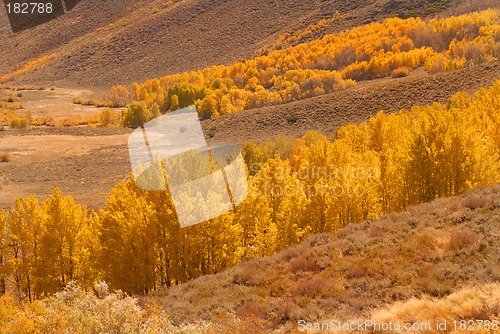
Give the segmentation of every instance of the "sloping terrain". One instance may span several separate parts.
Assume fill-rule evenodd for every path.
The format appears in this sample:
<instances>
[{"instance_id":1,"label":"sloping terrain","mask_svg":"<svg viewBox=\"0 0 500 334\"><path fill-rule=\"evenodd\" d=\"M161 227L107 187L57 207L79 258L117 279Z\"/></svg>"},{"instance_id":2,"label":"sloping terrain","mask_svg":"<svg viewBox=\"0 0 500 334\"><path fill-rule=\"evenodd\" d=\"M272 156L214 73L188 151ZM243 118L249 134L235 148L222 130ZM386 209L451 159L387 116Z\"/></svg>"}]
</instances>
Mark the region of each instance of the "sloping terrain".
<instances>
[{"instance_id":1,"label":"sloping terrain","mask_svg":"<svg viewBox=\"0 0 500 334\"><path fill-rule=\"evenodd\" d=\"M378 220L348 226L333 234L313 235L303 242L271 256L242 263L223 273L203 277L138 298L128 296L120 291L111 292L106 282L96 282L91 289L84 289L72 280L62 291L42 300L20 305L8 294L0 296L0 332L9 334L33 332L48 333L231 333L238 334L326 332L351 333L499 333L500 309L500 286L498 221L500 214L500 184L488 188L475 190L459 197L443 198L430 203L408 208L405 212L391 213Z\"/></svg>"},{"instance_id":2,"label":"sloping terrain","mask_svg":"<svg viewBox=\"0 0 500 334\"><path fill-rule=\"evenodd\" d=\"M286 333L294 332L300 319L312 322L317 321L369 319L373 316L379 319L415 322L426 316L422 305L427 305L427 315L436 313L441 320L462 315L462 320L499 318L500 307L498 298L484 293L482 303L465 303L471 293L462 293L463 311L457 312L461 305L448 309L436 308L431 312L432 303L422 301L417 309L417 302L403 304L412 298L445 297L460 289L485 286L500 280L500 250L498 228L500 213L500 184L489 188L475 190L459 197L443 198L396 213L389 214L376 221L368 221L358 225L350 225L336 233L311 236L304 242L272 256L248 261L220 274L202 277L148 297L163 306L175 323L191 323L202 319L222 324L221 329L233 320L249 333L277 330ZM442 303L458 302L457 295ZM498 285L489 288L498 297ZM385 307L397 302L404 302L391 309ZM234 320L226 314L235 315L239 320Z\"/></svg>"},{"instance_id":3,"label":"sloping terrain","mask_svg":"<svg viewBox=\"0 0 500 334\"><path fill-rule=\"evenodd\" d=\"M0 53L0 77L25 69L22 73L11 76L6 84L39 84L44 86L55 85L63 87L83 88L108 87L114 84L125 84L174 73L203 68L216 64L226 64L251 57L262 47L272 45L279 33L306 28L323 17L330 17L337 11L342 15L339 19L299 41L305 41L391 16L432 15L463 2L463 0L417 1L370 0L332 1L316 0L307 2L295 0L275 1L213 0L209 1L193 0L170 1L156 0L147 2L126 0L109 1L85 0L78 4L71 12L46 24L14 34L10 31L5 12L0 10L0 44L4 50ZM472 9L482 8L483 0L476 3ZM419 8L429 9L420 13Z\"/></svg>"}]
</instances>

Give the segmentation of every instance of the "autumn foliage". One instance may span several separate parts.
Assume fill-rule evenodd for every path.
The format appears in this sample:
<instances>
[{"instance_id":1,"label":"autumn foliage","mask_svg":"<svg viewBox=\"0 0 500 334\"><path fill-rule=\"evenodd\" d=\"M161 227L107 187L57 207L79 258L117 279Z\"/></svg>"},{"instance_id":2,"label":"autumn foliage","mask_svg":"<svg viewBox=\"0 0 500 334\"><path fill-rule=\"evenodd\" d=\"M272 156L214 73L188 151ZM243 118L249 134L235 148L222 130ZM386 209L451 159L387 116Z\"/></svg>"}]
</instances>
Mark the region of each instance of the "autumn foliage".
<instances>
[{"instance_id":1,"label":"autumn foliage","mask_svg":"<svg viewBox=\"0 0 500 334\"><path fill-rule=\"evenodd\" d=\"M133 83L131 98L145 103L149 109L156 103L163 113L195 104L201 117L206 118L264 106L279 104L325 94L354 85L359 81L392 76L405 76L418 67L424 67L431 72L449 71L500 58L500 12L494 9L481 12L443 19L433 19L427 22L419 18L400 19L393 18L348 30L337 35L328 35L318 40L295 45L301 36L310 34L329 21L322 21L306 30L280 36L276 49L255 58L225 66L221 65L209 67L202 70L170 75L157 79L151 79L141 84ZM128 98L127 92L121 87L113 89L116 95Z\"/></svg>"},{"instance_id":2,"label":"autumn foliage","mask_svg":"<svg viewBox=\"0 0 500 334\"><path fill-rule=\"evenodd\" d=\"M200 276L219 272L243 260L270 254L301 241L309 234L335 231L349 224L377 218L388 212L402 210L413 204L431 201L439 197L460 194L468 189L500 182L500 80L491 87L480 90L471 97L464 93L459 93L450 98L447 105L437 104L388 115L382 112L360 125L347 125L339 129L333 142L319 133L311 132L293 142L288 149L278 141L278 145L264 145L248 144L243 151L249 171L249 195L236 210L204 223L181 229L177 221L172 199L167 191L146 191L137 187L132 179L121 183L110 193L105 207L97 212L87 210L57 189L42 203L35 197L20 198L13 209L0 215L0 273L4 289L14 293L19 300L37 300L59 291L72 280L84 287L91 287L94 282L102 279L109 283L111 288L135 294L142 294ZM456 235L457 243L468 237Z\"/></svg>"}]
</instances>

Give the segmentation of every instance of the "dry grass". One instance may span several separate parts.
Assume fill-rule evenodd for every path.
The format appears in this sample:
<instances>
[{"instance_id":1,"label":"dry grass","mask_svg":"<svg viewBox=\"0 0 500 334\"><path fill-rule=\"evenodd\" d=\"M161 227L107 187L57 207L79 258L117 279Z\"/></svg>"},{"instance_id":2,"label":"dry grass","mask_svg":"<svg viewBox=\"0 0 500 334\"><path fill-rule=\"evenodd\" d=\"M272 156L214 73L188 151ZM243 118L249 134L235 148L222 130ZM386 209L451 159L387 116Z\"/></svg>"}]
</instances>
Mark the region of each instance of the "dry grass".
<instances>
[{"instance_id":1,"label":"dry grass","mask_svg":"<svg viewBox=\"0 0 500 334\"><path fill-rule=\"evenodd\" d=\"M53 122L53 124L48 124L57 127L67 127L78 126L95 124L99 123L99 117L97 116L88 116L86 117L76 116Z\"/></svg>"},{"instance_id":2,"label":"dry grass","mask_svg":"<svg viewBox=\"0 0 500 334\"><path fill-rule=\"evenodd\" d=\"M71 281L66 288L52 297L40 302L36 302L19 306L9 295L0 296L0 333L18 334L25 333L52 333L56 334L77 333L144 333L201 334L209 332L209 326L206 322L202 321L189 325L173 326L169 319L169 315L154 305L139 305L138 300L120 292L114 293L109 293L105 284L97 283L93 292L82 290Z\"/></svg>"},{"instance_id":3,"label":"dry grass","mask_svg":"<svg viewBox=\"0 0 500 334\"><path fill-rule=\"evenodd\" d=\"M479 209L485 207L488 203L485 198L477 195L472 195L464 198L462 202L462 206L470 209L473 210Z\"/></svg>"},{"instance_id":4,"label":"dry grass","mask_svg":"<svg viewBox=\"0 0 500 334\"><path fill-rule=\"evenodd\" d=\"M390 321L400 323L426 322L434 324L438 321L442 322L447 319L448 325L447 331L452 331L452 320L490 320L499 319L500 315L500 283L492 283L471 287L466 287L455 292L444 298L432 298L425 296L419 299L413 298L404 302L398 302L390 306L375 310L371 315L371 319L381 323L387 323Z\"/></svg>"},{"instance_id":5,"label":"dry grass","mask_svg":"<svg viewBox=\"0 0 500 334\"><path fill-rule=\"evenodd\" d=\"M90 105L97 107L106 107L110 108L115 106L114 105L112 101L108 101L96 99L89 99L75 98L73 101L74 104L78 104L85 105L89 106Z\"/></svg>"}]
</instances>

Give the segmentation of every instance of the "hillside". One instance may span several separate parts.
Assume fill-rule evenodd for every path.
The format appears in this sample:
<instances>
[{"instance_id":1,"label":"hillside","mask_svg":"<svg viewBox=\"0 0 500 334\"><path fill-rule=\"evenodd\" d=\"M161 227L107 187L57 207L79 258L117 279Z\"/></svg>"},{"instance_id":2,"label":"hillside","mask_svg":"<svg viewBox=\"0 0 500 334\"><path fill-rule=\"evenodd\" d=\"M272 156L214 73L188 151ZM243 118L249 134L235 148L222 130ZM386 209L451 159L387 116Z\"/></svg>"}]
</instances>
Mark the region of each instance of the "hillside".
<instances>
[{"instance_id":1,"label":"hillside","mask_svg":"<svg viewBox=\"0 0 500 334\"><path fill-rule=\"evenodd\" d=\"M150 0L82 0L71 12L45 24L13 35L0 4L0 333L185 333L288 333L317 332L315 323L374 321L410 324L429 323L432 328L407 333L500 333L500 7L497 0ZM199 215L198 223L183 227L182 214L212 213L224 198L214 186L201 191L188 182L177 188L176 177L201 169L214 173L219 161L215 150L203 164L197 162L204 152L186 152L189 164L163 166L165 192L141 188L142 175L131 173L129 133L154 118L194 104L208 143L232 143L240 148L247 174L239 180L245 197L238 205L232 186L226 188L233 206L215 216ZM154 135L143 138L150 153L155 146L171 147L172 140ZM489 328L464 330L461 321L489 321ZM224 181L231 182L231 168L225 168ZM438 331L435 324L447 321L446 329ZM365 332L401 333L369 329Z\"/></svg>"},{"instance_id":2,"label":"hillside","mask_svg":"<svg viewBox=\"0 0 500 334\"><path fill-rule=\"evenodd\" d=\"M350 225L334 234L311 235L305 242L274 255L240 264L224 273L201 277L192 281L149 296L146 300L160 303L175 324L195 322L199 319L214 322L214 328L224 328L232 323L235 328L247 328L240 333L269 332L277 329L286 334L296 329L298 320L316 321L369 319L373 316L379 319L416 322L452 318L460 314L465 319L487 319L500 316L499 284L500 274L499 266L500 256L498 226L500 211L500 184L489 188L476 190L459 197L442 198L430 203L412 207L405 211L386 215L379 220ZM496 297L484 295L474 302L470 292L464 294L455 309L433 310L429 301L426 310L410 299L444 298L461 289L484 287L490 283L498 283L489 287ZM404 303L391 309L386 307L395 303ZM457 312L469 300L469 307Z\"/></svg>"},{"instance_id":3,"label":"hillside","mask_svg":"<svg viewBox=\"0 0 500 334\"><path fill-rule=\"evenodd\" d=\"M97 282L92 289L84 290L72 281L63 290L48 298L19 306L9 295L0 296L0 333L50 332L55 333L182 333L186 334L217 333L302 333L301 329L313 329L331 321L344 324L355 324L359 321L371 320L382 324L395 323L430 327L424 331L413 330L408 333L452 333L481 332L475 324L474 331L454 330L452 322L478 320L489 321L489 329L481 333L498 333L498 322L500 318L500 255L498 228L500 213L500 184L475 190L458 197L442 198L426 204L410 207L406 211L387 214L378 220L349 225L333 234L312 235L303 242L273 255L242 263L222 273L204 276L179 285L138 298L130 297L119 291L110 293L107 283ZM448 324L437 332L436 322ZM401 331L376 331L383 333L397 333ZM345 334L353 331L337 331Z\"/></svg>"},{"instance_id":4,"label":"hillside","mask_svg":"<svg viewBox=\"0 0 500 334\"><path fill-rule=\"evenodd\" d=\"M299 31L324 18L331 17L337 11L342 15L330 24L302 37L298 42L312 40L328 33L335 33L361 24L381 20L396 14L403 17L417 15L432 16L446 9L462 12L481 9L492 5L489 0L476 1L473 6L466 6L466 0L412 1L369 0L333 1L316 0L305 2L296 0L276 1L213 0L209 1L192 0L170 1L157 0L146 2L123 0L111 1L87 0L81 2L68 14L46 24L15 34L11 33L4 10L0 12L0 44L3 48L0 58L0 75L14 73L32 62L28 71L14 78L8 84L37 84L45 86L53 85L66 87L107 88L114 84L129 84L134 81L140 82L150 78L184 71L200 69L215 64L227 64L252 57L260 48L272 46L280 33Z\"/></svg>"}]
</instances>

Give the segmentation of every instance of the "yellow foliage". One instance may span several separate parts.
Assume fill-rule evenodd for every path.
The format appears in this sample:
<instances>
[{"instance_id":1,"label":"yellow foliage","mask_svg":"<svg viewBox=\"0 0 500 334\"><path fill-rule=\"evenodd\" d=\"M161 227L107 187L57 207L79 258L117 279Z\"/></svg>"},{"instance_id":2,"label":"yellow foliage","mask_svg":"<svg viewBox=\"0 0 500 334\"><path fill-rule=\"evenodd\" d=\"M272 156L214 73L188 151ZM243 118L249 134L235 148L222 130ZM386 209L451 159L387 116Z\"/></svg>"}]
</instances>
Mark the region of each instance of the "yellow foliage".
<instances>
[{"instance_id":1,"label":"yellow foliage","mask_svg":"<svg viewBox=\"0 0 500 334\"><path fill-rule=\"evenodd\" d=\"M185 72L147 81L141 85L134 83L132 87L134 99L145 102L149 106L156 102L163 113L194 104L199 108L200 117L207 118L248 109L278 104L325 94L354 85L357 81L385 77L406 75L422 65L431 72L450 71L500 58L500 45L498 41L500 10L489 10L474 13L443 19L433 19L427 23L418 18L403 19L393 18L359 27L334 35L328 35L320 39L301 44L293 45L302 38L312 34L335 19L323 20L305 30L281 35L278 40L276 49L255 58L225 66L212 66L199 71Z\"/></svg>"},{"instance_id":2,"label":"yellow foliage","mask_svg":"<svg viewBox=\"0 0 500 334\"><path fill-rule=\"evenodd\" d=\"M6 82L12 79L17 76L21 75L33 69L42 65L58 55L57 53L54 53L49 55L40 57L40 58L27 62L22 68L14 72L2 75L0 78L0 82Z\"/></svg>"},{"instance_id":3,"label":"yellow foliage","mask_svg":"<svg viewBox=\"0 0 500 334\"><path fill-rule=\"evenodd\" d=\"M31 300L51 295L73 280L87 288L98 278L108 281L111 288L141 294L203 275L215 273L246 259L267 255L301 241L309 234L335 231L349 224L377 218L386 213L405 209L410 205L430 201L438 197L461 194L468 189L500 182L500 80L491 87L479 90L472 97L462 92L451 97L446 105L436 104L387 115L381 112L360 125L346 125L338 130L334 142L315 132L308 132L302 138L291 141L285 138L259 145L249 142L242 151L249 170L249 194L245 201L233 211L203 223L181 229L169 191L146 191L138 188L132 179L120 183L109 195L105 208L91 214L57 189L42 205L33 197L19 199L11 212L0 214L0 255L3 260L0 270L1 278L14 277L15 296L22 300ZM191 204L203 210L210 210L197 196ZM310 72L296 71L287 75L306 75ZM211 98L217 104L216 95Z\"/></svg>"}]
</instances>

